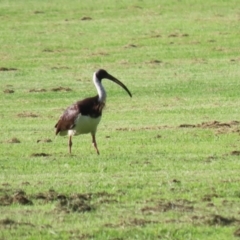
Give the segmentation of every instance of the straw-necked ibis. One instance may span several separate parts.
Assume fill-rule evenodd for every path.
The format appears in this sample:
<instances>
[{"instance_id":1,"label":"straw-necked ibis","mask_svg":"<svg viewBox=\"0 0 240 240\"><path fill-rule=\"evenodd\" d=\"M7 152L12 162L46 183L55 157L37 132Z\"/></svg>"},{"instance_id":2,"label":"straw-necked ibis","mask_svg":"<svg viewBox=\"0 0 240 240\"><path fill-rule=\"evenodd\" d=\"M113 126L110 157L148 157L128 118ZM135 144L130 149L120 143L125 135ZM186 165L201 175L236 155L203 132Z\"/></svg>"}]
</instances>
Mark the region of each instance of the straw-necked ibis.
<instances>
[{"instance_id":1,"label":"straw-necked ibis","mask_svg":"<svg viewBox=\"0 0 240 240\"><path fill-rule=\"evenodd\" d=\"M75 135L91 133L92 139L92 143L96 151L98 155L99 152L96 141L96 135L97 127L101 119L103 109L106 103L106 92L102 84L102 79L107 79L112 81L121 86L128 93L130 97L133 97L131 93L125 85L120 81L111 75L107 71L100 69L93 74L93 82L97 90L98 95L91 97L78 101L67 108L61 116L55 126L56 130L56 135L58 134L61 136L69 135L68 147L69 145L69 153L71 154L72 141L72 137Z\"/></svg>"}]
</instances>

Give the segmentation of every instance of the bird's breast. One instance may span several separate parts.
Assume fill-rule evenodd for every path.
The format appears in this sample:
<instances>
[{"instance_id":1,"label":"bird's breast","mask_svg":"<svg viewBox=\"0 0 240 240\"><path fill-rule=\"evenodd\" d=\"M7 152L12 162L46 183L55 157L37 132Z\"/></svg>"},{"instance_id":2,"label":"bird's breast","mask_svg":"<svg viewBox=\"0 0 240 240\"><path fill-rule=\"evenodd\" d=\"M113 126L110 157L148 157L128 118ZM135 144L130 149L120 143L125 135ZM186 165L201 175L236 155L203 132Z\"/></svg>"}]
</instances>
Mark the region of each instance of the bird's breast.
<instances>
[{"instance_id":1,"label":"bird's breast","mask_svg":"<svg viewBox=\"0 0 240 240\"><path fill-rule=\"evenodd\" d=\"M75 135L91 133L95 133L97 129L97 127L101 119L101 116L94 118L92 117L79 114L75 122L73 129L69 130L68 131L68 135Z\"/></svg>"}]
</instances>

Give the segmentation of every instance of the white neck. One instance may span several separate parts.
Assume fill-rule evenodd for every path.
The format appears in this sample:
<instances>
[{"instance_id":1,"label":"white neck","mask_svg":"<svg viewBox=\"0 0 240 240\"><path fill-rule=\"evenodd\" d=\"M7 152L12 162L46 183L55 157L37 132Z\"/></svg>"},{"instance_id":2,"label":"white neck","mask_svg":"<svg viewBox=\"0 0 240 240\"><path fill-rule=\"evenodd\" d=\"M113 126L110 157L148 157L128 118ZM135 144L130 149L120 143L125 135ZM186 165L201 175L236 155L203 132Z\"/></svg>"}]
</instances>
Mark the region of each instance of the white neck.
<instances>
[{"instance_id":1,"label":"white neck","mask_svg":"<svg viewBox=\"0 0 240 240\"><path fill-rule=\"evenodd\" d=\"M106 100L106 92L104 88L101 83L96 76L95 72L93 75L93 82L96 88L98 93L100 103L101 102L105 102Z\"/></svg>"}]
</instances>

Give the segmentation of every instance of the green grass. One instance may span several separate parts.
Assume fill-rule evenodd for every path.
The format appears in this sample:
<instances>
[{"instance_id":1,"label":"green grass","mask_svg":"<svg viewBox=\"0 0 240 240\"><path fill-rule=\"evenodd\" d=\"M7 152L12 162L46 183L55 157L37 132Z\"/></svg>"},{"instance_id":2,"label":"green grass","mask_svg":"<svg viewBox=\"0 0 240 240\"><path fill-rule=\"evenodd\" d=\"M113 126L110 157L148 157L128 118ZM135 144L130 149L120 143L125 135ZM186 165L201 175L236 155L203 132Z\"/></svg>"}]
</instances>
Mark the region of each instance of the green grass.
<instances>
[{"instance_id":1,"label":"green grass","mask_svg":"<svg viewBox=\"0 0 240 240\"><path fill-rule=\"evenodd\" d=\"M240 64L239 51L239 3L235 0L195 1L191 0L175 1L90 1L14 1L1 0L0 5L0 57L0 99L1 134L0 139L0 239L161 239L210 239L237 239L240 219L239 163L239 108L240 104L239 91ZM100 156L92 148L90 135L84 135L73 138L73 156L68 155L67 138L55 137L54 126L59 116L66 107L77 100L96 94L92 81L92 73L99 68L103 68L126 84L134 96L131 100L122 89L107 81L103 82L108 94L107 105L98 129L97 139ZM72 91L52 91L57 87L71 88ZM3 71L3 68L15 68L15 71ZM12 143L16 137L20 143ZM89 16L91 20L80 20ZM15 91L10 95L9 90Z\"/></svg>"}]
</instances>

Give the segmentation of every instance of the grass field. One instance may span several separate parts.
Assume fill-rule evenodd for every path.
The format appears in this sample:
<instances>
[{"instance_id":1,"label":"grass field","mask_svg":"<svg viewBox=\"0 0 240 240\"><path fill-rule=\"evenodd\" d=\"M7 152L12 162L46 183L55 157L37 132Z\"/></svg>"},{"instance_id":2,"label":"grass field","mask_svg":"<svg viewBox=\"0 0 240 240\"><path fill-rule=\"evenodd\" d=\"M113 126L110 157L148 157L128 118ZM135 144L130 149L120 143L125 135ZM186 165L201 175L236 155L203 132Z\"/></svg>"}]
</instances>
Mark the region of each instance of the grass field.
<instances>
[{"instance_id":1,"label":"grass field","mask_svg":"<svg viewBox=\"0 0 240 240\"><path fill-rule=\"evenodd\" d=\"M107 239L115 240L138 239L210 240L236 239L240 237L240 112L240 44L240 19L239 0L181 0L158 1L150 0L120 1L34 0L16 1L1 0L0 5L0 96L1 100L0 173L0 240L25 239ZM132 99L121 89L107 80L102 82L108 94L107 105L98 129L97 140L100 153L99 157L91 146L91 135L81 135L73 139L73 155L68 154L67 138L54 136L54 126L63 110L69 105L82 98L95 95L96 91L92 82L92 73L102 67L126 84L133 95Z\"/></svg>"}]
</instances>

